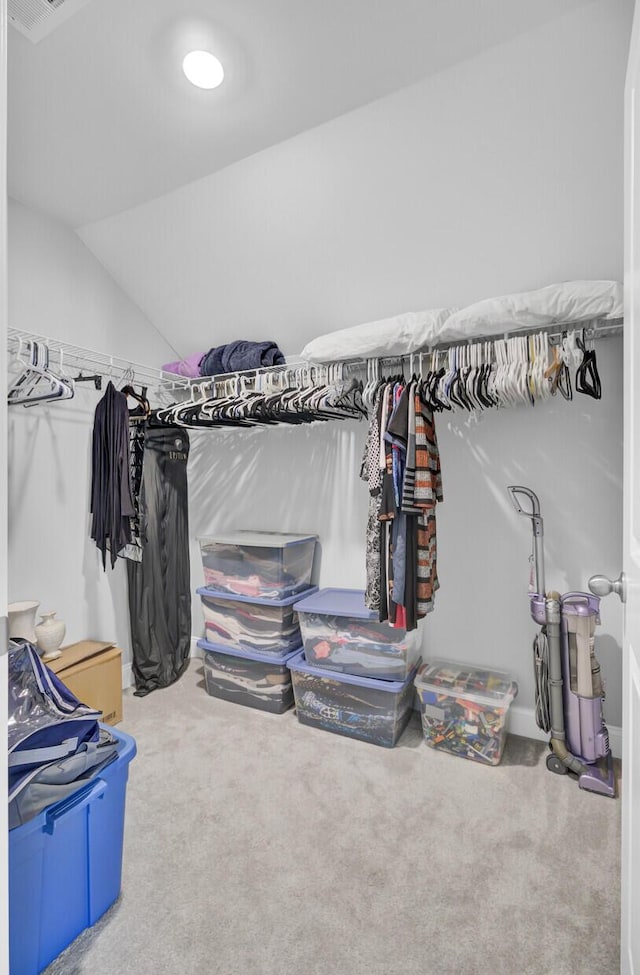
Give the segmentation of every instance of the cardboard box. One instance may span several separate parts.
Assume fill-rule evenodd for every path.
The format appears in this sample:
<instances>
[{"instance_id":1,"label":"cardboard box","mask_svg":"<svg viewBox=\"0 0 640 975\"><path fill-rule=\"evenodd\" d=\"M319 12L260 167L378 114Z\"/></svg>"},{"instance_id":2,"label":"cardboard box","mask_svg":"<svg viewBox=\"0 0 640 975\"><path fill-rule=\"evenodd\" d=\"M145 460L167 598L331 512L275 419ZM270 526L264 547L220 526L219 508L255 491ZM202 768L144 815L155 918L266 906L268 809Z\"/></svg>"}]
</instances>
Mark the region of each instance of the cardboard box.
<instances>
[{"instance_id":1,"label":"cardboard box","mask_svg":"<svg viewBox=\"0 0 640 975\"><path fill-rule=\"evenodd\" d=\"M113 726L122 720L122 683L121 650L110 643L95 641L81 641L62 649L61 656L46 665L60 678L80 701L102 712L102 722Z\"/></svg>"}]
</instances>

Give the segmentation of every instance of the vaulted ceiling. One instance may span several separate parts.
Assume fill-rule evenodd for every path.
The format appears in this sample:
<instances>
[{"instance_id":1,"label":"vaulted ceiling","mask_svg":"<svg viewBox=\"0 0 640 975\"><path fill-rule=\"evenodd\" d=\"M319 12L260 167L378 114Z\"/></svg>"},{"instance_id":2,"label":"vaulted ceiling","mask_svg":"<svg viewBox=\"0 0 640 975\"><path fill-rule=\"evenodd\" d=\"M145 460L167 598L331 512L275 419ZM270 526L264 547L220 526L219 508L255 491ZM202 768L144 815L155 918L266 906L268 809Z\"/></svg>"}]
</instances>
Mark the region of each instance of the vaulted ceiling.
<instances>
[{"instance_id":1,"label":"vaulted ceiling","mask_svg":"<svg viewBox=\"0 0 640 975\"><path fill-rule=\"evenodd\" d=\"M590 2L586 0L423 0L319 0L92 0L36 45L12 29L9 34L9 195L78 228L162 195L398 89ZM226 82L213 92L192 88L181 72L181 58L189 49L211 48L225 64Z\"/></svg>"}]
</instances>

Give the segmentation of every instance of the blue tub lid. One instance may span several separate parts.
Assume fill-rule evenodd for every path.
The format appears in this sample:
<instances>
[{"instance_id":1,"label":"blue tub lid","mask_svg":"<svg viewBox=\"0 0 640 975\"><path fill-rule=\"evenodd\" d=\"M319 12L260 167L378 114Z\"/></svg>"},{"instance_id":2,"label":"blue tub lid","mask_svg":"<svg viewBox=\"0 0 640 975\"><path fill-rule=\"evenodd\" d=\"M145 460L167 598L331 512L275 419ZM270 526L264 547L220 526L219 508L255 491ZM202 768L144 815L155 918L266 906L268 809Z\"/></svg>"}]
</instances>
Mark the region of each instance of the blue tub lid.
<instances>
[{"instance_id":1,"label":"blue tub lid","mask_svg":"<svg viewBox=\"0 0 640 975\"><path fill-rule=\"evenodd\" d=\"M275 607L283 607L292 605L309 594L314 593L318 591L318 587L310 586L292 595L282 599L272 599L264 597L255 597L236 594L208 587L200 587L195 591L202 596L206 596L213 599Z\"/></svg>"},{"instance_id":2,"label":"blue tub lid","mask_svg":"<svg viewBox=\"0 0 640 975\"><path fill-rule=\"evenodd\" d=\"M287 666L293 671L304 673L317 677L365 688L372 690L379 690L397 694L405 689L414 678L421 661L420 657L404 681L390 681L383 679L357 676L311 665L306 660L304 650L292 656L287 661Z\"/></svg>"},{"instance_id":3,"label":"blue tub lid","mask_svg":"<svg viewBox=\"0 0 640 975\"><path fill-rule=\"evenodd\" d=\"M364 600L365 594L363 590L359 590L332 588L324 588L307 597L297 605L296 609L305 612L323 615L332 615L356 618L371 621L378 621L378 614L366 607Z\"/></svg>"},{"instance_id":4,"label":"blue tub lid","mask_svg":"<svg viewBox=\"0 0 640 975\"><path fill-rule=\"evenodd\" d=\"M281 666L288 665L288 661L301 652L301 648L299 647L280 656L272 653L262 653L255 651L251 651L210 642L204 639L200 639L196 642L198 647L206 651L211 651L266 664L272 664L275 666Z\"/></svg>"},{"instance_id":5,"label":"blue tub lid","mask_svg":"<svg viewBox=\"0 0 640 975\"><path fill-rule=\"evenodd\" d=\"M200 537L199 541L203 546L207 543L253 547L284 548L289 546L317 540L317 534L298 534L282 532L268 531L235 530L224 533Z\"/></svg>"}]
</instances>

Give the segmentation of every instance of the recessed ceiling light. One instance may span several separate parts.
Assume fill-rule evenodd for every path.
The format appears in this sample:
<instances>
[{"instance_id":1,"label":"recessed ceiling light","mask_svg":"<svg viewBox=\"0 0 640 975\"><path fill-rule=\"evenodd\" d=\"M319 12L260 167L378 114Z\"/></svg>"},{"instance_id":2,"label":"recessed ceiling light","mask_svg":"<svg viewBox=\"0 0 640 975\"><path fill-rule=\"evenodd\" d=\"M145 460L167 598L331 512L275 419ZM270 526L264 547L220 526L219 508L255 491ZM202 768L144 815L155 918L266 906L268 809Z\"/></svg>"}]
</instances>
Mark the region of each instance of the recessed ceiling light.
<instances>
[{"instance_id":1,"label":"recessed ceiling light","mask_svg":"<svg viewBox=\"0 0 640 975\"><path fill-rule=\"evenodd\" d=\"M188 80L197 87L205 89L212 89L218 87L224 79L224 70L220 61L211 52L195 50L187 54L183 60L183 70Z\"/></svg>"}]
</instances>

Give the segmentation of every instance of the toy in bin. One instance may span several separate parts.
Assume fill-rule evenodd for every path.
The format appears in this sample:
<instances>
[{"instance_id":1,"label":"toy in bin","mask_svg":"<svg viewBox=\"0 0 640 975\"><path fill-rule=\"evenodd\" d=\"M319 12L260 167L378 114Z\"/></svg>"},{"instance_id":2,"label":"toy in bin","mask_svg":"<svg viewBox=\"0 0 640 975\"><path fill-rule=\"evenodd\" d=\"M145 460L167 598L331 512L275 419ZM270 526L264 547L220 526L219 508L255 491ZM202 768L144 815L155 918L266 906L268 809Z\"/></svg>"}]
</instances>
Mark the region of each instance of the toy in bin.
<instances>
[{"instance_id":1,"label":"toy in bin","mask_svg":"<svg viewBox=\"0 0 640 975\"><path fill-rule=\"evenodd\" d=\"M508 673L450 661L433 660L425 663L416 675L415 682L421 709L424 737L430 747L442 750L489 765L497 765L501 759L506 739L506 722L509 706L517 694L517 684Z\"/></svg>"}]
</instances>

